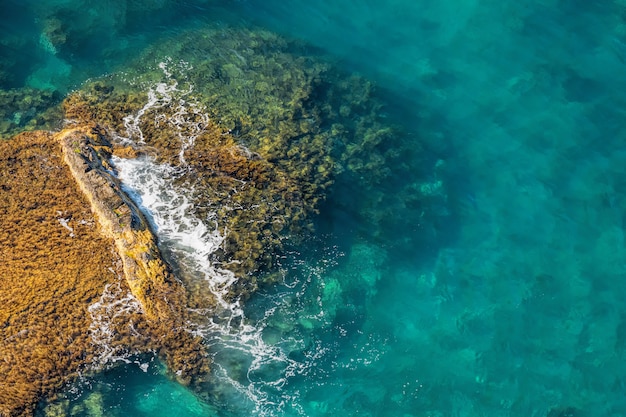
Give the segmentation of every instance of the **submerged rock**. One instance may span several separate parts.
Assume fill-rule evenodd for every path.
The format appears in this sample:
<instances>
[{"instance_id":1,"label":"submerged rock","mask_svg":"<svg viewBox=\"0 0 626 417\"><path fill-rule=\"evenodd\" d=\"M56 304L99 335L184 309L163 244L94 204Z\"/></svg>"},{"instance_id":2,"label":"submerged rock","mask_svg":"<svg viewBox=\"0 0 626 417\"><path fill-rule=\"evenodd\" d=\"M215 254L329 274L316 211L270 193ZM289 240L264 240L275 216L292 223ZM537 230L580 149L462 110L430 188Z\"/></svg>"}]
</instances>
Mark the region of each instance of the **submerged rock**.
<instances>
[{"instance_id":1,"label":"submerged rock","mask_svg":"<svg viewBox=\"0 0 626 417\"><path fill-rule=\"evenodd\" d=\"M23 131L30 131L44 129L52 129L60 127L60 123L62 116L60 105L62 98L61 94L55 91L30 88L21 88L19 89L0 89L0 140L4 138L9 138Z\"/></svg>"},{"instance_id":2,"label":"submerged rock","mask_svg":"<svg viewBox=\"0 0 626 417\"><path fill-rule=\"evenodd\" d=\"M64 101L65 116L78 126L96 122L119 147L118 155L149 154L157 161L181 168L176 184L185 189L193 190L192 209L197 218L214 220L225 239L219 251L212 254L211 260L236 273L239 279L233 290L233 297L249 295L264 280L271 281L272 276L265 273L276 268L287 244L298 244L307 238L313 227L313 218L340 175L359 186L343 192L349 205L357 198L366 209L357 214L377 223L390 222L394 217L380 207L402 203L406 195L419 199L414 190L404 190L401 195L378 196L371 193L372 187L384 181L402 182L393 176L389 167L402 168L396 161L408 152L420 151L399 148L401 133L381 116L382 103L375 96L373 85L362 77L343 73L303 45L262 30L253 31L237 28L209 28L188 32L168 42L151 47L129 66L123 76L108 76L85 85Z\"/></svg>"},{"instance_id":3,"label":"submerged rock","mask_svg":"<svg viewBox=\"0 0 626 417\"><path fill-rule=\"evenodd\" d=\"M303 46L263 31L215 29L190 33L161 47L150 49L133 64L142 71L162 59L159 69L135 76L110 76L87 84L63 101L67 129L55 134L32 131L0 144L0 298L0 302L11 307L0 312L0 375L9 375L0 385L0 415L29 415L37 398L48 395L102 357L109 359L117 353L159 352L175 378L185 384L204 384L210 365L203 339L191 331L199 321L213 322L218 299L204 280L173 273L175 263L159 246L150 222L123 189L110 160L112 155L128 159L140 157L171 168L171 186L188 191L190 216L212 224L223 241L201 261L220 268L237 277L227 289L226 302L244 300L264 282L272 281L289 244L305 241L326 194L332 189L338 176L357 178L358 189L340 190L349 206L358 197L365 208L355 215L369 217L374 225L392 221L391 209L381 212L380 207L407 203L406 194L415 195L416 206L434 192L409 188L389 170L407 149L396 148L398 131L379 117L380 103L374 98L372 85L361 77L342 74L320 59L307 54ZM320 294L332 317L344 301L345 288L361 286L369 297L374 295L380 273L370 259L367 273L356 263L347 277L334 277ZM106 332L93 326L103 320L92 317L110 299L126 300L126 308L108 321ZM371 195L373 185L394 179L398 196ZM310 329L318 324L302 319L299 325ZM176 56L164 60L164 50Z\"/></svg>"}]
</instances>

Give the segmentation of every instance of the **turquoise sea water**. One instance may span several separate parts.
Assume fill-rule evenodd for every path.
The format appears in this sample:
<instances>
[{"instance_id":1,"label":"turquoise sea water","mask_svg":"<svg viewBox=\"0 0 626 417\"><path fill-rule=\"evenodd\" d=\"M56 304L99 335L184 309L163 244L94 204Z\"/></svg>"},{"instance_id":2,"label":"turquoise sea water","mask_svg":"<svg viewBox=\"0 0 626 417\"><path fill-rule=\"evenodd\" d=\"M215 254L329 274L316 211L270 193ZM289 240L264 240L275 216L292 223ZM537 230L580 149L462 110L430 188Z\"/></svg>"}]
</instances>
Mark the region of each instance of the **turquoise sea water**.
<instances>
[{"instance_id":1,"label":"turquoise sea water","mask_svg":"<svg viewBox=\"0 0 626 417\"><path fill-rule=\"evenodd\" d=\"M421 151L404 155L387 180L369 189L359 189L349 176L339 178L317 218L317 235L284 262L284 284L265 289L246 304L246 316L266 347L275 347L275 356L261 355L257 364L254 353L232 349L227 341L215 344L215 386L201 399L168 379L159 365L146 358L104 372L67 391L76 416L437 416L626 416L626 253L624 239L626 196L626 98L626 3L622 1L395 0L385 2L365 0L115 1L98 2L85 0L5 1L1 6L0 83L5 90L26 86L67 92L88 78L124 68L124 63L147 46L205 24L260 26L304 41L334 58L344 70L358 72L373 80L388 103L385 116L403 124L409 146ZM432 207L417 206L396 193L409 187L433 193ZM68 39L53 44L54 25L60 25ZM424 212L437 213L436 220L424 220ZM372 206L379 212L362 215ZM144 373L137 363L149 363Z\"/></svg>"}]
</instances>

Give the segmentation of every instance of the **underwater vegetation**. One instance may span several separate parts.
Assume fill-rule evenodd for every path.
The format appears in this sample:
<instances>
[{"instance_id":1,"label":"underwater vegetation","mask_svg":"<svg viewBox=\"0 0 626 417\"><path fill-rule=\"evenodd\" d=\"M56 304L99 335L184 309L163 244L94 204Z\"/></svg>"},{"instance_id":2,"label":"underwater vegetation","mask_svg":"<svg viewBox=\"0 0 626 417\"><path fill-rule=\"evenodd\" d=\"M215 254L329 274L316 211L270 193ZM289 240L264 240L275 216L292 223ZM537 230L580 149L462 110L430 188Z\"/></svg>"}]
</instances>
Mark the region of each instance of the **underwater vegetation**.
<instances>
[{"instance_id":1,"label":"underwater vegetation","mask_svg":"<svg viewBox=\"0 0 626 417\"><path fill-rule=\"evenodd\" d=\"M352 222L369 225L363 233L392 230L401 235L396 249L412 243L411 239L434 242L442 239L436 230L442 223L449 222L445 161L439 160L416 133L407 131L401 126L402 120L393 120L387 116L389 97L373 83L360 75L339 70L337 65L308 44L286 39L269 31L234 28L221 28L187 33L150 48L145 55L143 68L154 62L160 62L166 51L173 60L183 59L192 69L183 69L178 76L193 86L193 91L215 121L234 135L237 141L283 169L300 184L315 184L301 187L306 201L315 200L316 212L325 199L314 196L314 192L333 193L333 201L345 201L345 209L355 218ZM414 217L400 219L393 214L400 210L416 213ZM416 185L407 178L420 178L421 182ZM354 201L360 201L358 213L354 211ZM418 223L424 226L419 230L413 230ZM388 192L381 193L381 183Z\"/></svg>"},{"instance_id":2,"label":"underwater vegetation","mask_svg":"<svg viewBox=\"0 0 626 417\"><path fill-rule=\"evenodd\" d=\"M177 3L169 0L151 0L137 1L115 0L104 2L89 0L81 0L73 2L59 1L39 2L26 0L26 1L8 1L3 3L3 15L11 18L2 21L3 35L0 44L0 87L5 88L21 87L24 81L21 77L26 77L33 67L43 64L48 57L54 56L73 65L84 67L87 63L80 60L91 48L102 52L106 61L112 60L114 52L110 49L121 50L114 46L104 47L115 43L115 38L137 29L133 24L138 16L151 17L156 24L156 19L166 19L167 14L161 11L170 8Z\"/></svg>"},{"instance_id":3,"label":"underwater vegetation","mask_svg":"<svg viewBox=\"0 0 626 417\"><path fill-rule=\"evenodd\" d=\"M190 32L150 48L120 76L111 76L92 82L70 96L64 103L67 118L77 124L96 123L108 131L111 137L132 138L138 151L155 156L158 161L182 167L178 180L182 187L195 190L195 205L199 219L210 215L226 237L222 250L214 254L214 262L226 263L235 272L248 277L246 284L251 291L257 286L253 272L270 270L287 237L294 244L313 227L312 219L339 177L342 184L356 181L360 186L346 194L346 206L356 199L365 200L364 209L354 214L377 226L397 222L392 213L401 205L411 205L424 224L448 215L442 160L436 167L424 158L424 182L418 186L405 184L404 178L415 170L401 162L401 156L423 152L418 137L408 148L406 133L385 118L383 105L371 83L358 75L342 73L306 46L265 31L234 28L208 29ZM394 192L384 196L372 190L382 182L389 182ZM159 85L147 93L150 85ZM393 224L400 231L402 224Z\"/></svg>"},{"instance_id":4,"label":"underwater vegetation","mask_svg":"<svg viewBox=\"0 0 626 417\"><path fill-rule=\"evenodd\" d=\"M228 271L238 277L226 295L232 300L245 300L261 286L278 280L280 259L291 248L305 241L315 226L315 218L329 193L345 193L345 207L374 226L402 229L404 220L392 216L398 205L411 205L423 224L448 215L443 161L423 165L424 183L408 185L402 179L412 168L402 164L400 155L422 153L418 138L407 146L406 133L386 119L374 85L358 75L344 73L306 46L262 30L218 27L189 32L150 48L129 64L126 71L89 81L61 102L65 129L59 133L30 132L1 143L0 191L4 197L1 249L17 247L1 275L7 284L0 293L2 299L25 301L1 316L6 334L0 354L9 355L0 367L7 366L7 408L1 413L29 415L37 398L49 396L80 372L111 365L117 358L156 352L166 363L172 378L192 387L205 386L210 364L202 340L189 329L190 311L212 311L218 301L207 286L188 276L174 276L168 255L161 252L153 233L152 226L122 189L110 157L149 159L172 168L174 186L191 191L191 214L214 227L224 239L205 261ZM33 122L8 124L4 132L46 125L55 113L56 94L42 93L34 108ZM46 35L55 54L71 42L72 32L59 21L49 18ZM354 285L338 276L322 295L327 302L341 299L341 287ZM64 330L52 338L46 331L44 314ZM364 278L372 289L378 277L356 275L345 278L357 282ZM373 192L382 181L391 183L389 195ZM12 277L25 277L31 284L12 287ZM13 102L36 100L16 94ZM363 200L357 212L350 203L356 199ZM70 306L68 315L58 309L62 305ZM358 184L347 191L344 187L350 182ZM58 236L50 239L51 224ZM29 288L28 297L17 293ZM411 239L414 229L402 235Z\"/></svg>"},{"instance_id":5,"label":"underwater vegetation","mask_svg":"<svg viewBox=\"0 0 626 417\"><path fill-rule=\"evenodd\" d=\"M42 90L30 88L19 88L21 89L0 90L0 139L7 139L23 131L42 130L51 130L58 129L61 125L62 112L59 105L62 101L62 97L58 92L49 90Z\"/></svg>"}]
</instances>

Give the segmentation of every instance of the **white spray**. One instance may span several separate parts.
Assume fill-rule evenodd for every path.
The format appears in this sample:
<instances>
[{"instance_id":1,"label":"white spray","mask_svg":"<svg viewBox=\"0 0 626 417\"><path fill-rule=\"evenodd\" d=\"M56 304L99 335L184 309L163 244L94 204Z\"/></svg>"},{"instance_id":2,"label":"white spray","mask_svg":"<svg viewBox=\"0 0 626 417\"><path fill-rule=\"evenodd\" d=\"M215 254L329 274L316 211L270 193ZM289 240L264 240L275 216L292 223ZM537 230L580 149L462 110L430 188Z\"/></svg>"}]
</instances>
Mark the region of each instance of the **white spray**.
<instances>
[{"instance_id":1,"label":"white spray","mask_svg":"<svg viewBox=\"0 0 626 417\"><path fill-rule=\"evenodd\" d=\"M206 312L206 320L203 324L189 323L189 331L204 337L215 358L214 373L227 387L223 389L238 392L254 404L255 415L271 415L286 404L283 398L280 404L273 403L263 388L269 386L280 388L289 376L303 372L303 368L310 365L289 358L288 351L280 346L282 342L275 345L266 343L262 337L264 325L253 326L247 323L240 300L232 301L228 296L230 287L239 279L232 272L211 263L211 255L221 247L225 237L220 233L215 214L210 214L201 220L194 215L193 204L188 197L191 191L176 186L177 169L167 164L158 164L148 156L135 159L112 158L113 163L126 191L145 212L157 234L161 245L166 246L186 273L204 281L217 302L217 311ZM127 116L124 120L128 137L118 137L122 142L138 145L144 144L146 139L140 127L147 112L162 108L168 111L154 115L154 123L158 126L162 124L175 128L181 142L180 163L185 166L183 152L193 146L195 140L202 132L209 119L200 106L185 98L193 91L191 85L181 92L168 67L170 60L159 65L167 80L148 88L148 102L136 114ZM227 364L233 361L233 357L238 363L248 363L245 380L231 376L232 371ZM273 377L264 376L262 380L258 380L259 371L266 368L277 369ZM290 340L289 345L293 348L302 348L302 342ZM266 310L264 324L274 312L273 308ZM188 64L180 63L183 68L188 68Z\"/></svg>"}]
</instances>

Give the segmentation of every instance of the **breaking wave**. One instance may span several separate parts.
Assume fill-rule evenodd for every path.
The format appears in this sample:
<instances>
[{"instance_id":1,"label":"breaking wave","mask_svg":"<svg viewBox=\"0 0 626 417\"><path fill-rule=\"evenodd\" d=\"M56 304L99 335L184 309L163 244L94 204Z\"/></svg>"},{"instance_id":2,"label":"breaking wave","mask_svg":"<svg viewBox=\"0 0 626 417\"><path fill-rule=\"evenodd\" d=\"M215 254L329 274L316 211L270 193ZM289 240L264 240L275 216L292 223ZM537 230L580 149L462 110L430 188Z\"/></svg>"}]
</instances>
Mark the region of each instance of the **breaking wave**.
<instances>
[{"instance_id":1,"label":"breaking wave","mask_svg":"<svg viewBox=\"0 0 626 417\"><path fill-rule=\"evenodd\" d=\"M99 299L88 307L88 312L92 320L89 330L93 344L98 347L99 352L94 361L95 368L101 368L109 364L121 361L128 363L135 362L129 359L133 352L129 352L125 346L115 342L117 321L123 321L132 335L137 333L131 320L127 321L130 315L142 312L141 305L129 291L123 288L119 280L114 283L106 284ZM138 363L143 370L146 365Z\"/></svg>"},{"instance_id":2,"label":"breaking wave","mask_svg":"<svg viewBox=\"0 0 626 417\"><path fill-rule=\"evenodd\" d=\"M123 121L127 136L117 136L122 143L132 143L145 144L145 138L140 126L142 120L148 110L157 110L161 108L167 108L172 114L167 115L158 112L154 119L155 127L167 127L175 133L181 144L179 155L180 164L185 164L184 151L192 147L197 137L203 133L209 120L204 108L193 100L189 100L188 96L193 92L193 85L188 84L183 89L177 80L172 74L170 67L174 67L177 72L184 72L192 69L191 65L183 60L175 64L169 59L158 65L163 72L165 80L148 87L148 100L138 112L124 117Z\"/></svg>"},{"instance_id":3,"label":"breaking wave","mask_svg":"<svg viewBox=\"0 0 626 417\"><path fill-rule=\"evenodd\" d=\"M292 376L305 374L317 357L324 354L325 350L322 346L307 347L307 354L293 354L304 351L307 344L293 328L280 330L275 315L280 315L282 321L305 283L295 280L270 296L265 297L260 315L254 319L247 318L241 300L233 299L229 291L239 278L233 273L212 262L211 255L220 249L225 237L214 213L208 213L204 219L196 217L191 196L192 190L179 187L175 181L181 168L164 163L158 163L148 155L133 159L113 157L112 161L124 189L145 213L158 238L161 249L170 257L177 275L186 283L202 281L214 299L217 308L204 311L193 310L194 317L202 317L198 322L188 323L188 331L203 337L213 358L213 377L209 395L223 408L230 409L236 414L247 411L260 416L283 415L287 408L297 415L304 415L303 409L295 403L295 398L281 389ZM125 118L127 137L118 137L123 143L141 145L145 140L139 124L148 109L168 108L168 115L174 105L177 109L171 117L157 111L154 123L174 126L181 142L180 161L184 167L183 151L192 146L202 127L197 122L201 108L185 98L194 89L191 85L179 91L179 84L173 77L166 62L160 65L167 80L149 88L148 101L140 111ZM208 121L208 115L202 114L200 119Z\"/></svg>"}]
</instances>

